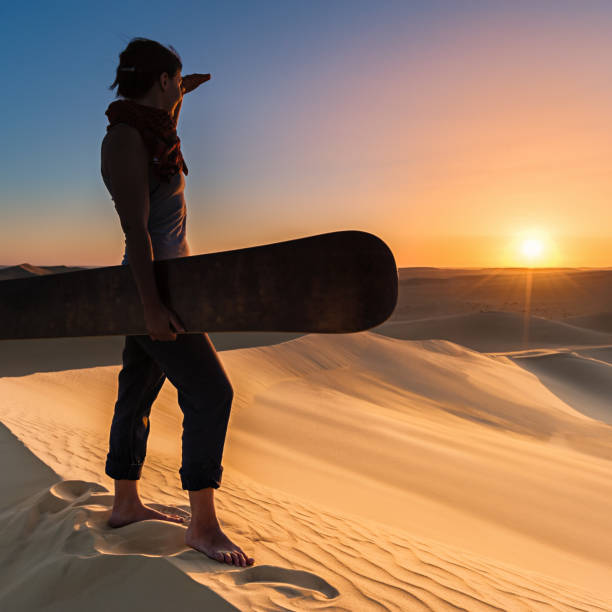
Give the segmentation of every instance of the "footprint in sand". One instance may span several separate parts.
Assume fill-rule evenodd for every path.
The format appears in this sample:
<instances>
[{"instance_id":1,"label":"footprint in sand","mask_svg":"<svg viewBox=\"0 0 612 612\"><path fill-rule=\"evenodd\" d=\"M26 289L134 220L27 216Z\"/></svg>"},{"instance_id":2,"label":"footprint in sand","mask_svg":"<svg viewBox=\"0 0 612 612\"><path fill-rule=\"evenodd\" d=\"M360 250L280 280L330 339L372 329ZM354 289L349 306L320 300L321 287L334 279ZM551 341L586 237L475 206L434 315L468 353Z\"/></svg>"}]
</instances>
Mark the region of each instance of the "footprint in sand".
<instances>
[{"instance_id":1,"label":"footprint in sand","mask_svg":"<svg viewBox=\"0 0 612 612\"><path fill-rule=\"evenodd\" d=\"M227 573L236 585L242 585L250 583L266 583L281 593L289 597L304 595L304 591L316 591L329 599L339 596L339 591L320 576L304 570L294 570L271 565L260 565Z\"/></svg>"}]
</instances>

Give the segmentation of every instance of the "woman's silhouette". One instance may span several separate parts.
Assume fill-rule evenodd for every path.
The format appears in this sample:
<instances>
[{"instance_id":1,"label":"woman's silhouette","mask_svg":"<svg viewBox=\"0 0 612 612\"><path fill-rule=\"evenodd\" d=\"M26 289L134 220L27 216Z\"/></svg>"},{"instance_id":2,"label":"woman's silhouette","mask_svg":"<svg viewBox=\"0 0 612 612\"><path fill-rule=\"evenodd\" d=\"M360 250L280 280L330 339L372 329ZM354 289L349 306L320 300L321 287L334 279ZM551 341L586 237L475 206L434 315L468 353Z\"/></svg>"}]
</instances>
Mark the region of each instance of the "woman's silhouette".
<instances>
[{"instance_id":1,"label":"woman's silhouette","mask_svg":"<svg viewBox=\"0 0 612 612\"><path fill-rule=\"evenodd\" d=\"M155 281L153 260L190 255L186 234L185 176L188 172L176 131L183 96L210 78L210 74L181 75L182 63L177 52L149 39L133 38L121 55L112 89L117 85L120 99L111 103L106 112L109 122L101 148L101 170L103 179L115 204L125 236L125 250L122 263L130 266L140 294L148 334L126 336L105 470L115 481L115 499L108 525L118 527L140 520L156 519L182 523L181 516L163 514L143 505L137 490L146 453L151 407L167 377L177 389L179 404L183 412L182 463L179 472L183 489L188 490L192 513L185 540L186 544L221 562L244 566L255 562L222 532L215 513L214 489L220 487L223 469L221 460L233 396L233 389L207 333L187 333L175 312L162 302Z\"/></svg>"}]
</instances>

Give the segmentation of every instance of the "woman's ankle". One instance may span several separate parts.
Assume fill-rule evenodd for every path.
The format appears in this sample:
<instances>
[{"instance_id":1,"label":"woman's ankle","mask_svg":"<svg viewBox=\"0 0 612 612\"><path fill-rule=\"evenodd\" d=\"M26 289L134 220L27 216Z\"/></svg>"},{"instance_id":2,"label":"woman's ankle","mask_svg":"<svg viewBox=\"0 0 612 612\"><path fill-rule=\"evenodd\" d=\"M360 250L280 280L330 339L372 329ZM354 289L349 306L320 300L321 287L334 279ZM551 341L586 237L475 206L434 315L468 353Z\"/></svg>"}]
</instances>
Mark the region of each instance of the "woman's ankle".
<instances>
[{"instance_id":1,"label":"woman's ankle","mask_svg":"<svg viewBox=\"0 0 612 612\"><path fill-rule=\"evenodd\" d=\"M212 518L213 519L208 518L203 520L201 519L196 519L192 516L191 520L188 526L188 529L191 534L195 534L199 535L217 531L221 531L221 527L216 517Z\"/></svg>"},{"instance_id":2,"label":"woman's ankle","mask_svg":"<svg viewBox=\"0 0 612 612\"><path fill-rule=\"evenodd\" d=\"M124 510L129 510L141 508L143 505L140 499L138 490L139 480L125 479L120 480L115 480L115 485L114 504L113 509Z\"/></svg>"},{"instance_id":3,"label":"woman's ankle","mask_svg":"<svg viewBox=\"0 0 612 612\"><path fill-rule=\"evenodd\" d=\"M140 499L141 498L119 498L115 497L113 505L113 510L121 510L121 511L141 508L144 505Z\"/></svg>"}]
</instances>

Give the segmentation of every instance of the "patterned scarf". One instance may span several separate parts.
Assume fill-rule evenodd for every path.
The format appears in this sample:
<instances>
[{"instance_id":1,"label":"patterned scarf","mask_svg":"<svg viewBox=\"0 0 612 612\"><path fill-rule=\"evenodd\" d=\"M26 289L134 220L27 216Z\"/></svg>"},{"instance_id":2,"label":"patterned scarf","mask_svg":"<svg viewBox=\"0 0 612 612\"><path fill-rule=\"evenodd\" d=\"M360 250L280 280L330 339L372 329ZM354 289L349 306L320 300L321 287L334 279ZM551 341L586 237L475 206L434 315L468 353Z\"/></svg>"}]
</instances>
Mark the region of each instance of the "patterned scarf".
<instances>
[{"instance_id":1,"label":"patterned scarf","mask_svg":"<svg viewBox=\"0 0 612 612\"><path fill-rule=\"evenodd\" d=\"M155 174L162 180L169 183L172 177L182 169L184 174L189 174L180 149L180 140L177 134L175 125L170 113L166 110L140 104L127 99L121 99L113 102L109 105L105 113L109 121L107 132L114 125L118 123L127 123L138 129L144 141L149 153L149 162L153 162Z\"/></svg>"}]
</instances>

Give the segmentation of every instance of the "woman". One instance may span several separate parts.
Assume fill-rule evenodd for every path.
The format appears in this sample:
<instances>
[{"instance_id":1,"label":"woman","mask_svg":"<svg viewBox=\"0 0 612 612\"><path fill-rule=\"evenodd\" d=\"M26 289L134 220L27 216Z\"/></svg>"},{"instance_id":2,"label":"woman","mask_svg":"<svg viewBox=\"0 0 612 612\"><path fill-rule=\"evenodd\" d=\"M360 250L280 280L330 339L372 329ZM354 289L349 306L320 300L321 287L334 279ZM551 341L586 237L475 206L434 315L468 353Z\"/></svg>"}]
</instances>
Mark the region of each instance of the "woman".
<instances>
[{"instance_id":1,"label":"woman","mask_svg":"<svg viewBox=\"0 0 612 612\"><path fill-rule=\"evenodd\" d=\"M148 335L126 335L119 378L119 390L112 423L105 473L115 479L115 499L108 525L118 527L140 520L156 519L182 523L183 518L158 512L141 503L137 489L146 452L151 406L167 377L178 390L178 401L183 412L182 463L179 472L183 488L189 492L192 515L186 534L186 544L221 562L244 566L255 562L222 532L215 513L213 492L220 486L223 468L221 462L233 395L233 389L207 333L187 334L176 313L162 302L156 285L152 261L190 255L186 234L185 178L188 170L182 155L176 129L183 96L210 78L210 74L181 76L182 63L175 49L145 38L133 38L121 54L114 84L121 99L111 103L106 112L109 122L101 148L101 170L103 179L115 204L125 236L125 248L122 264L130 267L140 295Z\"/></svg>"}]
</instances>

